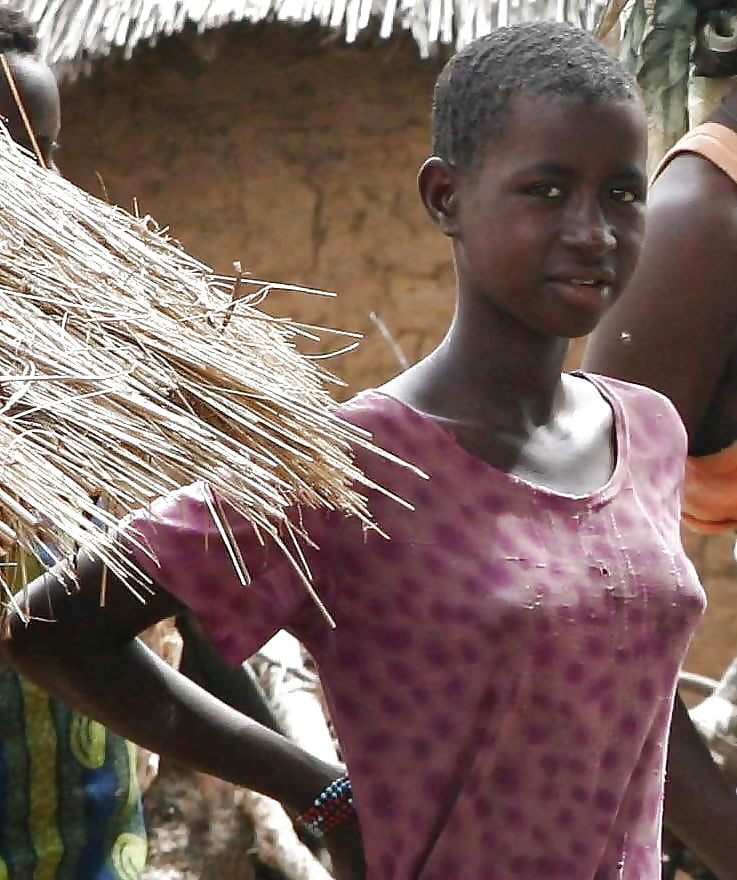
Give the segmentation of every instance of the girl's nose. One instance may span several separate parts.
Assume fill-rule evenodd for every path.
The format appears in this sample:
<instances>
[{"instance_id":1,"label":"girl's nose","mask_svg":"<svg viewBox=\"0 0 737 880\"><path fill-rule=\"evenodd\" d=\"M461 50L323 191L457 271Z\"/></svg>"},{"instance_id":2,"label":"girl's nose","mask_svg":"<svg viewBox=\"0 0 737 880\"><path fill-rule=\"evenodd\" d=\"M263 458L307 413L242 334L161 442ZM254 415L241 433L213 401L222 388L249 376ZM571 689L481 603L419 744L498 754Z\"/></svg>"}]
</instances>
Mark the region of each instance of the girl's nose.
<instances>
[{"instance_id":1,"label":"girl's nose","mask_svg":"<svg viewBox=\"0 0 737 880\"><path fill-rule=\"evenodd\" d=\"M594 258L601 258L616 248L617 241L612 227L597 201L590 203L581 203L572 206L565 216L561 234L561 239L566 245Z\"/></svg>"}]
</instances>

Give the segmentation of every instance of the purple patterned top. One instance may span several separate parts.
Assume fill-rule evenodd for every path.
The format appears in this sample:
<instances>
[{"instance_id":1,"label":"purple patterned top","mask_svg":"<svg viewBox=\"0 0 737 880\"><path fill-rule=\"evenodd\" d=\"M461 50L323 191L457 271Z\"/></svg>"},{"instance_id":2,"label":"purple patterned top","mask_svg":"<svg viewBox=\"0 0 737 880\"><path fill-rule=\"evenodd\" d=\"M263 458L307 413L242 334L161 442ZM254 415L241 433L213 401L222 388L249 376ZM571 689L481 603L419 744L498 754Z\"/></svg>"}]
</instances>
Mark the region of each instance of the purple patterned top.
<instances>
[{"instance_id":1,"label":"purple patterned top","mask_svg":"<svg viewBox=\"0 0 737 880\"><path fill-rule=\"evenodd\" d=\"M227 506L229 521L255 579L249 588L240 587L203 500L204 486L198 483L160 500L127 524L156 549L157 563L138 551L140 565L199 614L226 658L236 664L251 655L280 627L301 639L317 660L351 777L365 845L369 880L658 880L661 814L667 733L679 666L704 604L704 594L679 539L679 489L686 450L685 434L671 403L653 391L614 380L590 377L610 402L616 418L617 462L608 484L589 496L575 497L537 487L474 458L439 423L379 391L365 391L340 408L342 417L371 431L379 445L418 466L430 479L373 455L358 453L359 462L372 479L414 504L414 512L376 492L369 497L372 512L391 542L336 513L305 512L305 521L319 549L308 552L316 588L338 622L332 631L307 597L304 586L275 547L259 545L246 522Z\"/></svg>"}]
</instances>

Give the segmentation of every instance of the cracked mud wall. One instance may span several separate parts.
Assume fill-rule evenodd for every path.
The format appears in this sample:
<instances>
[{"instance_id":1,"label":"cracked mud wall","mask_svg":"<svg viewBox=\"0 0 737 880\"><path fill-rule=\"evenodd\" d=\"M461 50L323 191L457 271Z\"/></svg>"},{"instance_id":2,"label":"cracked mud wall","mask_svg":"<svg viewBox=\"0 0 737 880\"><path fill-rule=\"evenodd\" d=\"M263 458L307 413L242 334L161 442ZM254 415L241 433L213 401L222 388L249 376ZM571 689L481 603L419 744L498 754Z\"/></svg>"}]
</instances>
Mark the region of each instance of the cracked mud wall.
<instances>
[{"instance_id":1,"label":"cracked mud wall","mask_svg":"<svg viewBox=\"0 0 737 880\"><path fill-rule=\"evenodd\" d=\"M366 337L359 350L329 364L348 386L335 392L339 397L387 379L399 369L398 359L369 316L375 311L412 362L438 341L451 315L453 284L448 243L431 227L416 194L415 173L428 148L429 104L438 62L421 62L408 38L364 47L345 47L338 37L307 27L233 25L202 36L191 34L162 41L157 48L140 50L131 61L98 64L93 76L64 87L64 125L59 163L65 173L83 187L100 196L102 178L110 200L129 208L136 197L142 212L154 214L193 253L223 272L230 272L235 259L259 278L314 286L338 292L339 299L278 295L270 307L306 322L362 332ZM731 556L731 537L687 540L710 595L710 610L696 637L687 666L715 677L737 651L737 569Z\"/></svg>"}]
</instances>

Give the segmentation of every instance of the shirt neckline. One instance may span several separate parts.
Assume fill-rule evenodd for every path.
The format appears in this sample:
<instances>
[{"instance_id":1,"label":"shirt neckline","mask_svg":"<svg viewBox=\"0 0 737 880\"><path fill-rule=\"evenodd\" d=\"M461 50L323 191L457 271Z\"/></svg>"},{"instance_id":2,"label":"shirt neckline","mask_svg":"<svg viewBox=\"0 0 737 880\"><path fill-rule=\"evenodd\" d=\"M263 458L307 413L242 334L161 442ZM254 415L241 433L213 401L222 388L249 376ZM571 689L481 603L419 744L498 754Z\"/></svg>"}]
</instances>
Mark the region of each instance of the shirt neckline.
<instances>
[{"instance_id":1,"label":"shirt neckline","mask_svg":"<svg viewBox=\"0 0 737 880\"><path fill-rule=\"evenodd\" d=\"M433 431L442 435L456 454L494 476L494 478L525 489L533 495L555 500L559 503L577 506L584 504L591 506L604 504L614 496L622 486L629 462L629 431L625 411L617 394L608 384L605 379L576 369L570 373L584 379L594 385L612 410L615 444L615 464L609 477L604 484L592 492L584 494L576 494L561 492L505 471L474 455L463 447L453 433L430 415L419 410L380 388L366 389L360 396L373 395L389 401L406 413L430 426Z\"/></svg>"}]
</instances>

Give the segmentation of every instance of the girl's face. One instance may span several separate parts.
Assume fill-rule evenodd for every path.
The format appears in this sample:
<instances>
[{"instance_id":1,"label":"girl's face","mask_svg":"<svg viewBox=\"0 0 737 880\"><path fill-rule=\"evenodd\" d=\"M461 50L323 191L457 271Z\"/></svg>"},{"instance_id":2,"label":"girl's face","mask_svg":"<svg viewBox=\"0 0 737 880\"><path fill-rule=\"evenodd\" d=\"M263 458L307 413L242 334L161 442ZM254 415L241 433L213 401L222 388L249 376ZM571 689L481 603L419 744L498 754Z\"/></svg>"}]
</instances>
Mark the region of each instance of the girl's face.
<instances>
[{"instance_id":1,"label":"girl's face","mask_svg":"<svg viewBox=\"0 0 737 880\"><path fill-rule=\"evenodd\" d=\"M481 298L541 335L571 338L589 333L632 276L643 238L646 183L646 118L638 100L594 104L557 96L525 96L514 99L502 137L491 142L478 168L455 175L455 220L447 232L453 239L461 298Z\"/></svg>"}]
</instances>

